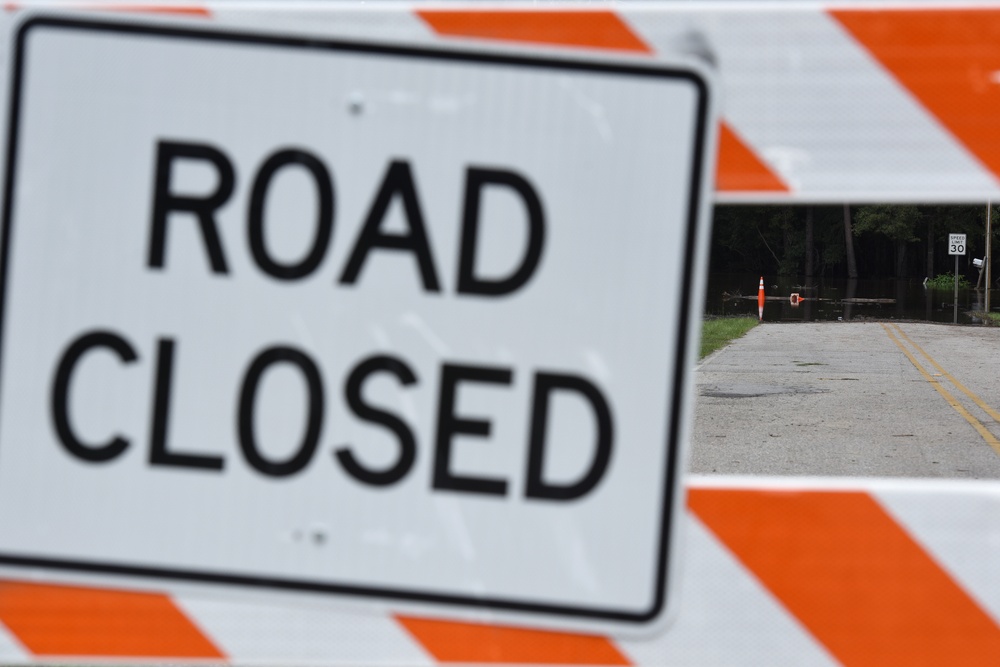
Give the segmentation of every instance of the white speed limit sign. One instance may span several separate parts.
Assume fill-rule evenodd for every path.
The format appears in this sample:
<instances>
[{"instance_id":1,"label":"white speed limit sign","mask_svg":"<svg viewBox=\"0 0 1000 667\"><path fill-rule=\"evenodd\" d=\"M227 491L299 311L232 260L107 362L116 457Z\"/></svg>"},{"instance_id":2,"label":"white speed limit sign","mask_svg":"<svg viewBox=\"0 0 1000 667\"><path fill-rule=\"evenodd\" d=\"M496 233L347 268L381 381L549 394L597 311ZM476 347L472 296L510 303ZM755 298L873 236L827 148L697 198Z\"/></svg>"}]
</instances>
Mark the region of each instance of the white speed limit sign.
<instances>
[{"instance_id":1,"label":"white speed limit sign","mask_svg":"<svg viewBox=\"0 0 1000 667\"><path fill-rule=\"evenodd\" d=\"M949 255L966 255L966 234L949 234L949 239L948 243L949 249Z\"/></svg>"}]
</instances>

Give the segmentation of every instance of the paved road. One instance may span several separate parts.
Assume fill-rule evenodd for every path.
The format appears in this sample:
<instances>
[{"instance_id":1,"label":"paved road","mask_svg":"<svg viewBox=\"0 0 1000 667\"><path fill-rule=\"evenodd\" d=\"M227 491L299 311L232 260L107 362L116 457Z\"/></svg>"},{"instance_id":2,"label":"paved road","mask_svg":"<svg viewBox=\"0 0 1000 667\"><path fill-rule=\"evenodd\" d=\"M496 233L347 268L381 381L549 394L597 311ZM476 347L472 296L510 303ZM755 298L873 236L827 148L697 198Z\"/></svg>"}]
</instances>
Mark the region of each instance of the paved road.
<instances>
[{"instance_id":1,"label":"paved road","mask_svg":"<svg viewBox=\"0 0 1000 667\"><path fill-rule=\"evenodd\" d=\"M697 396L691 471L697 473L776 475L817 475L1000 478L1000 328L963 327L925 323L765 323L703 361L696 374Z\"/></svg>"}]
</instances>

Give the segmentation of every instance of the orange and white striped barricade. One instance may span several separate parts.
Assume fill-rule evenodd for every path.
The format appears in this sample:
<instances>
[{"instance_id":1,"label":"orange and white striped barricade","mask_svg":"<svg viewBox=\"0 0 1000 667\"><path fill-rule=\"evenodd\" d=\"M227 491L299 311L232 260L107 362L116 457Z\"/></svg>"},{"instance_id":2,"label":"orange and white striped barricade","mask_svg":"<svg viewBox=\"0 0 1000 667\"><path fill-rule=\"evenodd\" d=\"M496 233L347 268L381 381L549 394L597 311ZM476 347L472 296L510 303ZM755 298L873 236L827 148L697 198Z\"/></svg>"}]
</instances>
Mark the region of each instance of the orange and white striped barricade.
<instances>
[{"instance_id":1,"label":"orange and white striped barricade","mask_svg":"<svg viewBox=\"0 0 1000 667\"><path fill-rule=\"evenodd\" d=\"M687 480L679 606L668 630L646 636L598 634L497 623L487 612L475 618L325 604L257 600L192 591L122 590L79 577L73 582L26 578L24 569L6 567L0 589L0 658L4 663L153 661L252 664L714 664L996 664L1000 659L1000 588L992 566L1000 554L999 491L995 483L851 479L752 479L702 477ZM688 58L714 70L722 95L716 176L717 202L978 202L1000 195L1000 90L995 79L1000 67L1000 8L990 4L680 3L619 3L611 5L311 4L287 6L251 3L84 4L79 3L7 3L2 21L8 49L16 27L29 16L80 16L151 25L397 45L496 49L503 53L602 54L645 63ZM571 566L586 568L586 552Z\"/></svg>"},{"instance_id":2,"label":"orange and white striped barricade","mask_svg":"<svg viewBox=\"0 0 1000 667\"><path fill-rule=\"evenodd\" d=\"M363 3L336 2L295 5L256 3L139 3L113 0L105 3L63 2L7 3L4 20L15 23L29 8L114 10L200 25L413 44L451 44L554 49L611 53L649 59L682 54L710 63L719 76L723 97L717 180L718 201L725 202L980 202L996 196L1000 139L991 115L1000 101L994 74L998 68L994 31L1000 9L988 2L908 3L761 2L717 3L625 2L605 5L504 3L486 4L380 3L377 9Z\"/></svg>"},{"instance_id":3,"label":"orange and white striped barricade","mask_svg":"<svg viewBox=\"0 0 1000 667\"><path fill-rule=\"evenodd\" d=\"M10 580L0 582L0 660L9 665L37 662L224 662L234 664L391 664L736 665L759 664L830 665L934 665L955 661L964 665L994 665L1000 657L1000 592L994 564L1000 531L1000 493L994 483L966 481L808 478L741 478L715 476L690 479L679 612L668 632L650 637L597 636L519 628L444 618L348 611L312 605L282 605L194 595L176 595Z\"/></svg>"}]
</instances>

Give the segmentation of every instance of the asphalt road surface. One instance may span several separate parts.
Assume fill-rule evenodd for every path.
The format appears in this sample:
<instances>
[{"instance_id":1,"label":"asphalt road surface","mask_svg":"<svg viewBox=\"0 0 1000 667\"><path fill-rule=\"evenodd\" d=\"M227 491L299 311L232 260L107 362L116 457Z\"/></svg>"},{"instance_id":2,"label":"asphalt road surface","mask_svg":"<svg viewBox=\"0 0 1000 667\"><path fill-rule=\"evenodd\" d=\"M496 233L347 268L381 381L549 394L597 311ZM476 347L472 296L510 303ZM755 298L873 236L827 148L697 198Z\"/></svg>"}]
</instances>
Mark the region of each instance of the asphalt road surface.
<instances>
[{"instance_id":1,"label":"asphalt road surface","mask_svg":"<svg viewBox=\"0 0 1000 667\"><path fill-rule=\"evenodd\" d=\"M690 468L693 473L775 475L985 478L1000 478L1000 328L968 327L929 323L827 322L823 323L765 323L703 361L696 372L697 400Z\"/></svg>"}]
</instances>

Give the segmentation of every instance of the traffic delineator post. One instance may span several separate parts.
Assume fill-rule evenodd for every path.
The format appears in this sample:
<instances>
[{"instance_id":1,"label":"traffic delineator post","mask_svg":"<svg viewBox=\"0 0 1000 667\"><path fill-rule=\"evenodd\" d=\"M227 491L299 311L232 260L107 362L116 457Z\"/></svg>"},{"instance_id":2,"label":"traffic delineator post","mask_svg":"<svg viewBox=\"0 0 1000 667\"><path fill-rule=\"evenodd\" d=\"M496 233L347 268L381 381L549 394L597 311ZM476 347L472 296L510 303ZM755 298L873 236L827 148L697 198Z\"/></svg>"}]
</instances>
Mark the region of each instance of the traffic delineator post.
<instances>
[{"instance_id":1,"label":"traffic delineator post","mask_svg":"<svg viewBox=\"0 0 1000 667\"><path fill-rule=\"evenodd\" d=\"M759 284L758 297L759 321L763 322L762 321L763 317L763 311L766 298L765 296L763 276L762 278L761 276Z\"/></svg>"}]
</instances>

